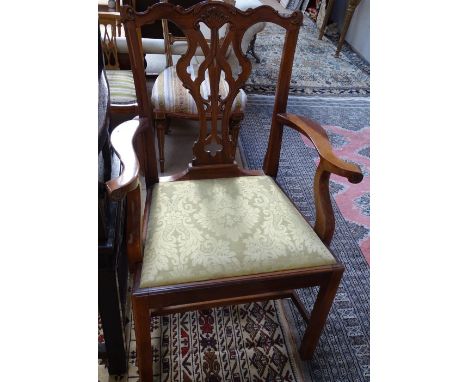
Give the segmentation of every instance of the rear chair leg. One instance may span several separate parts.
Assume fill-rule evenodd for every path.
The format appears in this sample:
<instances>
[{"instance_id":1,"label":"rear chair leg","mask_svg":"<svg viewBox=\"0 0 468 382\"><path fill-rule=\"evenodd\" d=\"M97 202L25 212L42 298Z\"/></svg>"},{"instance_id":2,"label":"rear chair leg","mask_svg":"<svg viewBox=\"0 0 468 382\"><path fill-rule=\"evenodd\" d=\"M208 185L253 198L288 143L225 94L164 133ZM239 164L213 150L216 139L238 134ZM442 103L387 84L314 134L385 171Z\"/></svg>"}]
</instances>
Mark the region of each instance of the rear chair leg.
<instances>
[{"instance_id":1,"label":"rear chair leg","mask_svg":"<svg viewBox=\"0 0 468 382\"><path fill-rule=\"evenodd\" d=\"M132 297L133 313L134 319L137 354L137 363L139 372L140 382L153 382L153 362L151 342L150 323L150 311L144 299Z\"/></svg>"},{"instance_id":2,"label":"rear chair leg","mask_svg":"<svg viewBox=\"0 0 468 382\"><path fill-rule=\"evenodd\" d=\"M255 52L255 44L257 36L256 34L255 34L249 44L247 51L247 53L250 53L255 59L256 63L260 63L261 61L259 57Z\"/></svg>"},{"instance_id":3,"label":"rear chair leg","mask_svg":"<svg viewBox=\"0 0 468 382\"><path fill-rule=\"evenodd\" d=\"M243 118L243 116L240 117L238 116L234 117L231 117L230 122L230 127L229 125L232 143L232 150L233 160L235 157L236 150L237 148L238 138L240 127L240 123Z\"/></svg>"},{"instance_id":4,"label":"rear chair leg","mask_svg":"<svg viewBox=\"0 0 468 382\"><path fill-rule=\"evenodd\" d=\"M168 134L171 132L170 127L171 119L167 117L166 118L165 133Z\"/></svg>"},{"instance_id":5,"label":"rear chair leg","mask_svg":"<svg viewBox=\"0 0 468 382\"><path fill-rule=\"evenodd\" d=\"M164 172L164 164L165 162L164 149L165 133L167 128L168 130L168 121L165 119L156 119L156 129L158 144L159 155L160 169L160 173Z\"/></svg>"},{"instance_id":6,"label":"rear chair leg","mask_svg":"<svg viewBox=\"0 0 468 382\"><path fill-rule=\"evenodd\" d=\"M332 273L327 283L321 286L309 320L309 323L303 338L299 352L302 360L311 359L317 345L335 296L344 270L343 268Z\"/></svg>"}]
</instances>

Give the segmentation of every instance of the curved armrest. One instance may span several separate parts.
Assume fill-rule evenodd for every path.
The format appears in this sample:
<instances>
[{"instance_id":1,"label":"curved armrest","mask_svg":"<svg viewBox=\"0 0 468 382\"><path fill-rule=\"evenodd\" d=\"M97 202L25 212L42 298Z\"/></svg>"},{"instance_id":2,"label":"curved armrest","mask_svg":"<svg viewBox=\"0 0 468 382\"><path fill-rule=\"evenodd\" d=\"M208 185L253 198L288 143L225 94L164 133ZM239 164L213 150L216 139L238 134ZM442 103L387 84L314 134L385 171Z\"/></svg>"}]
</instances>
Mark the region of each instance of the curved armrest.
<instances>
[{"instance_id":1,"label":"curved armrest","mask_svg":"<svg viewBox=\"0 0 468 382\"><path fill-rule=\"evenodd\" d=\"M345 162L336 156L333 151L327 135L325 131L319 123L305 117L287 113L277 114L277 118L280 123L286 125L307 136L312 142L318 151L320 158L326 162L326 170L330 172L347 178L352 183L359 183L363 180L363 175L360 169L357 165L351 163Z\"/></svg>"},{"instance_id":2,"label":"curved armrest","mask_svg":"<svg viewBox=\"0 0 468 382\"><path fill-rule=\"evenodd\" d=\"M305 135L312 141L318 152L320 157L320 162L317 168L314 180L314 195L316 210L316 219L314 229L317 234L326 245L330 245L333 235L335 227L335 219L329 191L329 184L330 174L333 173L345 177L352 183L359 183L363 180L363 175L360 169L357 165L345 162L337 157L333 152L332 148L325 130L316 122L308 118L287 113L282 113L276 115L276 121L282 125L286 125Z\"/></svg>"},{"instance_id":3,"label":"curved armrest","mask_svg":"<svg viewBox=\"0 0 468 382\"><path fill-rule=\"evenodd\" d=\"M130 120L123 123L114 129L111 135L111 143L121 161L123 166L123 170L120 176L106 182L106 187L111 199L116 200L124 198L127 193L135 189L139 184L139 170L140 168L138 159L136 155L133 143L137 132L145 128L147 122L147 118L141 118L138 120Z\"/></svg>"}]
</instances>

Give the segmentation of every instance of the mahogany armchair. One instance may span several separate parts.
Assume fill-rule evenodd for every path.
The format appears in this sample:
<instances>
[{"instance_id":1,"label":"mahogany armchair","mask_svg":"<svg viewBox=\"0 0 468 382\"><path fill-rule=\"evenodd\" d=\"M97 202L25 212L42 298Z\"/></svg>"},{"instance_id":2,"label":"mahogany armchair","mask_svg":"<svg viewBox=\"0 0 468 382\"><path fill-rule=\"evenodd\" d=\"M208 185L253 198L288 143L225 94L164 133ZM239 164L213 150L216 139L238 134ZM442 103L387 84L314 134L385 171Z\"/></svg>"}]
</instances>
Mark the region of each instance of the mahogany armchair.
<instances>
[{"instance_id":1,"label":"mahogany armchair","mask_svg":"<svg viewBox=\"0 0 468 382\"><path fill-rule=\"evenodd\" d=\"M334 155L325 131L318 123L306 118L286 113L289 86L296 42L303 15L299 11L284 17L267 5L243 12L228 4L203 2L187 10L167 3L159 3L141 14L126 6L122 7L122 18L129 44L139 106L139 119L125 122L113 131L111 141L124 166L121 176L106 183L110 198L127 200L127 254L133 277L132 304L135 327L138 365L141 382L153 381L150 329L150 310L159 315L247 302L291 297L308 324L300 349L301 358L311 358L325 323L344 270L329 248L334 229L334 217L329 194L329 179L331 172L345 177L352 183L360 183L363 174L356 165L344 162ZM166 18L174 22L187 35L189 48L176 65L177 74L192 96L199 114L199 136L193 147L193 160L184 172L168 177L158 177L154 130L152 124L152 108L146 92L142 90L144 81L143 60L137 49L138 43L137 29L145 23ZM237 95L251 72L251 64L241 49L242 36L250 26L261 21L272 22L286 29L286 34L267 150L262 171L241 169L234 160L236 141L229 129L230 113ZM283 127L290 127L305 135L315 144L320 156L320 162L315 176L314 187L317 216L314 227L309 224L275 182L278 169ZM294 290L319 285L319 292L311 314L307 313ZM234 78L224 55L230 45L240 62L241 71L238 77ZM205 60L194 74L186 70L197 47L203 48ZM147 193L143 217L141 218L140 180L144 176ZM207 44L198 27L201 21L211 30L211 45ZM205 76L209 76L211 95L205 98L200 88ZM219 39L218 30L227 23L231 27L223 40ZM228 85L227 94L220 94L221 71ZM216 128L217 116L221 116L221 131Z\"/></svg>"}]
</instances>

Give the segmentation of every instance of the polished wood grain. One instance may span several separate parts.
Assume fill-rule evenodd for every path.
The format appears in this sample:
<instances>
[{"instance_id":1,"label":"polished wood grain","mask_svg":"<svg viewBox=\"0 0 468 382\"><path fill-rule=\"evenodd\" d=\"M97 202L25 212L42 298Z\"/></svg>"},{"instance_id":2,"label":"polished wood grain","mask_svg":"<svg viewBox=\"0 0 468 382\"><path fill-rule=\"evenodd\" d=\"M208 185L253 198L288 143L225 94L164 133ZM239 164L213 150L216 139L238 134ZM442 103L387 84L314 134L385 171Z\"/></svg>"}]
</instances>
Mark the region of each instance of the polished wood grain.
<instances>
[{"instance_id":1,"label":"polished wood grain","mask_svg":"<svg viewBox=\"0 0 468 382\"><path fill-rule=\"evenodd\" d=\"M274 107L273 108L273 115L267 151L264 159L263 168L266 174L275 178L278 172L283 130L283 126L275 117L278 113L282 113L286 112L289 89L295 50L299 31L299 23L296 28L291 28L291 30L287 30L280 67L280 75L278 76Z\"/></svg>"},{"instance_id":2,"label":"polished wood grain","mask_svg":"<svg viewBox=\"0 0 468 382\"><path fill-rule=\"evenodd\" d=\"M150 338L149 313L153 309L158 315L275 298L291 298L308 325L301 347L302 358L311 358L330 309L344 269L339 261L332 265L256 274L147 288L140 288L141 261L147 234L146 229L151 214L159 211L151 211L151 196L156 183L228 177L268 175L275 177L278 170L283 126L297 130L312 140L320 155L320 162L315 179L314 190L318 216L314 228L324 243L329 245L334 226L328 184L330 172L346 177L352 182L360 182L362 175L356 166L340 160L333 152L325 131L315 121L286 113L289 86L295 47L303 15L297 11L285 17L266 5L243 12L225 3L205 2L188 9L168 4L156 4L140 14L127 6L122 6L122 20L129 43L131 61L136 83L144 82L143 60L138 47L138 29L147 24L164 19L176 24L188 39L188 50L179 60L176 67L179 78L192 95L197 106L200 128L199 135L193 147L193 160L185 171L169 177L158 177L155 149L153 114L146 92L137 83L140 124L131 123L112 132L112 142L125 166L122 177L107 185L112 197L126 197L130 205L127 218L129 260L133 273L134 284L132 294L140 378L142 382L152 381L152 358ZM234 160L240 118L232 125L232 103L251 72L251 64L241 50L240 45L244 31L257 22L272 22L287 30L280 67L270 136L264 163L264 171L241 169ZM316 305L310 315L294 290L317 285L320 289ZM198 46L202 49L206 57L194 79L185 70ZM238 77L233 76L224 57L229 45L239 60L241 71ZM145 176L147 196L142 222L139 207L139 173ZM200 93L199 86L205 77L206 71L210 79L211 97L204 99ZM225 98L219 97L218 89L222 71L229 84L229 92ZM198 27L201 21L211 29L211 42L206 42ZM223 39L219 38L219 29L227 23L230 29ZM222 129L210 128L220 120ZM137 150L138 144L143 145L143 150ZM143 152L144 158L138 156L139 151ZM146 165L138 167L144 159ZM166 127L162 125L158 130L163 131Z\"/></svg>"},{"instance_id":3,"label":"polished wood grain","mask_svg":"<svg viewBox=\"0 0 468 382\"><path fill-rule=\"evenodd\" d=\"M325 325L327 317L340 283L344 271L344 267L340 269L336 269L328 274L328 280L320 286L319 292L311 313L304 337L307 341L302 341L299 352L302 359L310 359L312 356L318 343L321 333Z\"/></svg>"},{"instance_id":4,"label":"polished wood grain","mask_svg":"<svg viewBox=\"0 0 468 382\"><path fill-rule=\"evenodd\" d=\"M330 172L347 178L352 183L358 183L362 181L363 175L359 167L355 164L346 162L337 157L334 153L327 134L321 125L317 122L309 118L288 113L277 114L276 119L281 123L288 126L305 135L309 138L316 148L321 159L326 162Z\"/></svg>"}]
</instances>

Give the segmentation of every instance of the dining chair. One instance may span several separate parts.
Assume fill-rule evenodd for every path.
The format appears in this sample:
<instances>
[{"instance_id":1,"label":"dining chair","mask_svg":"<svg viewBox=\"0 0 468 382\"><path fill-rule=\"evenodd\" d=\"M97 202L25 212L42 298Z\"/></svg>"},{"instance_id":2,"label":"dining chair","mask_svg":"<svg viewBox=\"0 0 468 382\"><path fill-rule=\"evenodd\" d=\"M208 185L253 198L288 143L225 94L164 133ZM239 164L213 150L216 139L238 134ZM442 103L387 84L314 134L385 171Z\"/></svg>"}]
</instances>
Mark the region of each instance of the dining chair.
<instances>
[{"instance_id":1,"label":"dining chair","mask_svg":"<svg viewBox=\"0 0 468 382\"><path fill-rule=\"evenodd\" d=\"M150 329L150 312L160 315L270 299L291 298L308 324L299 351L304 360L312 357L339 285L344 269L330 249L335 223L329 190L330 173L345 177L352 183L359 183L364 176L356 165L342 161L333 152L325 130L316 122L308 118L287 113L288 92L296 43L303 16L298 11L286 16L265 5L244 12L222 2L203 2L189 9L161 2L140 13L128 6L122 6L121 15L128 42L138 101L139 118L125 122L112 132L111 141L123 164L121 176L106 182L109 197L118 200L126 198L127 217L126 228L127 252L130 270L133 274L133 288L131 294L140 382L153 381L153 362ZM145 80L137 28L162 19L172 21L183 31L188 41L188 51L176 62L176 73L193 98L199 117L199 135L193 146L193 159L184 172L167 177L159 177L156 155L152 105L144 88ZM258 22L273 22L286 30L268 143L262 170L249 170L239 167L234 157L237 142L230 129L230 118L237 98L251 71L252 65L241 49L242 36L248 28ZM276 182L284 126L307 136L314 144L320 156L313 187L316 207L316 221L312 227ZM294 289L318 286L319 290L312 312L308 314ZM226 51L230 46L239 61L241 70L238 76L234 77L226 58ZM205 59L196 70L190 69L190 62L198 46L203 50ZM211 44L207 43L199 27L202 22L211 30ZM228 23L230 27L223 39L219 39L219 29ZM143 178L147 199L142 210L141 189ZM204 93L200 85L208 79L210 94ZM223 79L228 85L224 93L221 89ZM220 116L221 128L215 126Z\"/></svg>"},{"instance_id":2,"label":"dining chair","mask_svg":"<svg viewBox=\"0 0 468 382\"><path fill-rule=\"evenodd\" d=\"M120 67L119 56L119 52L117 40L118 36L118 26L120 22L120 14L115 12L98 12L98 20L101 36L101 44L105 62L105 70L110 92L110 113L137 115L137 101L135 87L132 72L131 70L122 70Z\"/></svg>"}]
</instances>

